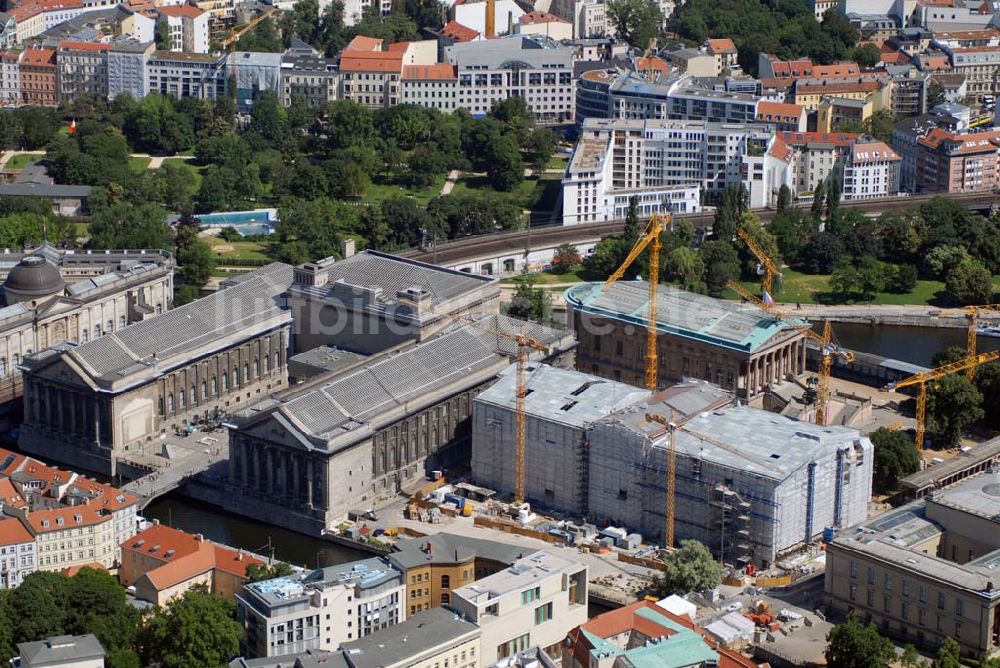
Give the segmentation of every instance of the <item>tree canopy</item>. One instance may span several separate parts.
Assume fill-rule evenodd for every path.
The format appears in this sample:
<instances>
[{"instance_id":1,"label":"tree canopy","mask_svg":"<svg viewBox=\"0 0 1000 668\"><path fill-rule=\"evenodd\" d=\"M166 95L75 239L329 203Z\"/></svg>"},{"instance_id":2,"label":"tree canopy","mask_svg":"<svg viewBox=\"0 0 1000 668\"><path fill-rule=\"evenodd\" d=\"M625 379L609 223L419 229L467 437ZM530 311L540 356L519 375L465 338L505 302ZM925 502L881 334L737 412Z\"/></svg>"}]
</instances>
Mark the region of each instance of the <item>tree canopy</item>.
<instances>
[{"instance_id":1,"label":"tree canopy","mask_svg":"<svg viewBox=\"0 0 1000 668\"><path fill-rule=\"evenodd\" d=\"M664 596L672 594L684 595L692 592L712 590L721 583L723 575L722 566L712 555L706 546L695 540L682 540L678 549L668 554L663 571L656 580L655 585L659 593Z\"/></svg>"},{"instance_id":2,"label":"tree canopy","mask_svg":"<svg viewBox=\"0 0 1000 668\"><path fill-rule=\"evenodd\" d=\"M835 626L828 634L825 656L828 665L840 668L886 668L895 656L894 646L890 640L880 635L874 624L863 625L858 619L856 613L852 610L844 623Z\"/></svg>"}]
</instances>

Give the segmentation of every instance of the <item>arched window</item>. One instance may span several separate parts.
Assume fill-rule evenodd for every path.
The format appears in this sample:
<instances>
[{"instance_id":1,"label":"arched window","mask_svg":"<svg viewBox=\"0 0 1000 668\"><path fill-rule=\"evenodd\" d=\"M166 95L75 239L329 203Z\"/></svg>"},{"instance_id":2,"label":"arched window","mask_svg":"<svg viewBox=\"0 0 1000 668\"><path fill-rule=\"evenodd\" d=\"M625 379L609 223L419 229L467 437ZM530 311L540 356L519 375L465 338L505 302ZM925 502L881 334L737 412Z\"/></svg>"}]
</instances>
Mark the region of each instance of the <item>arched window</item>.
<instances>
[{"instance_id":1,"label":"arched window","mask_svg":"<svg viewBox=\"0 0 1000 668\"><path fill-rule=\"evenodd\" d=\"M234 387L239 385L240 380L239 375L238 367L234 365L233 370L232 379Z\"/></svg>"},{"instance_id":2,"label":"arched window","mask_svg":"<svg viewBox=\"0 0 1000 668\"><path fill-rule=\"evenodd\" d=\"M450 576L446 574L441 575L441 580L440 589L450 589Z\"/></svg>"},{"instance_id":3,"label":"arched window","mask_svg":"<svg viewBox=\"0 0 1000 668\"><path fill-rule=\"evenodd\" d=\"M450 594L446 593L442 593L440 598L441 602L441 605L449 605L450 603Z\"/></svg>"},{"instance_id":4,"label":"arched window","mask_svg":"<svg viewBox=\"0 0 1000 668\"><path fill-rule=\"evenodd\" d=\"M119 329L124 328L126 325L126 320L125 316L120 316L119 319Z\"/></svg>"},{"instance_id":5,"label":"arched window","mask_svg":"<svg viewBox=\"0 0 1000 668\"><path fill-rule=\"evenodd\" d=\"M256 378L260 376L259 365L259 361L255 359L253 363L253 376Z\"/></svg>"},{"instance_id":6,"label":"arched window","mask_svg":"<svg viewBox=\"0 0 1000 668\"><path fill-rule=\"evenodd\" d=\"M106 324L106 333L110 334L110 333L114 331L114 324L113 320L109 319Z\"/></svg>"},{"instance_id":7,"label":"arched window","mask_svg":"<svg viewBox=\"0 0 1000 668\"><path fill-rule=\"evenodd\" d=\"M179 404L179 408L183 410L186 406L186 394L183 389L179 391L178 396Z\"/></svg>"},{"instance_id":8,"label":"arched window","mask_svg":"<svg viewBox=\"0 0 1000 668\"><path fill-rule=\"evenodd\" d=\"M81 342L82 344L86 344L89 340L89 333L87 329L83 328L81 332Z\"/></svg>"},{"instance_id":9,"label":"arched window","mask_svg":"<svg viewBox=\"0 0 1000 668\"><path fill-rule=\"evenodd\" d=\"M208 387L206 381L202 381L202 396L203 400L208 398Z\"/></svg>"},{"instance_id":10,"label":"arched window","mask_svg":"<svg viewBox=\"0 0 1000 668\"><path fill-rule=\"evenodd\" d=\"M222 377L222 391L227 393L228 389L228 374L227 372L223 372Z\"/></svg>"},{"instance_id":11,"label":"arched window","mask_svg":"<svg viewBox=\"0 0 1000 668\"><path fill-rule=\"evenodd\" d=\"M169 393L167 399L167 413L172 413L174 410L174 397L172 393Z\"/></svg>"},{"instance_id":12,"label":"arched window","mask_svg":"<svg viewBox=\"0 0 1000 668\"><path fill-rule=\"evenodd\" d=\"M269 363L269 359L270 359L268 354L264 354L262 357L263 363L263 370L265 374L269 373L270 364Z\"/></svg>"},{"instance_id":13,"label":"arched window","mask_svg":"<svg viewBox=\"0 0 1000 668\"><path fill-rule=\"evenodd\" d=\"M250 380L250 368L248 363L245 363L243 373L243 382L247 384Z\"/></svg>"},{"instance_id":14,"label":"arched window","mask_svg":"<svg viewBox=\"0 0 1000 668\"><path fill-rule=\"evenodd\" d=\"M193 405L196 403L197 399L196 389L194 385L192 385L190 389L190 404Z\"/></svg>"},{"instance_id":15,"label":"arched window","mask_svg":"<svg viewBox=\"0 0 1000 668\"><path fill-rule=\"evenodd\" d=\"M279 357L279 356L278 352L275 352L274 355L273 364L273 368L276 369L280 368Z\"/></svg>"}]
</instances>

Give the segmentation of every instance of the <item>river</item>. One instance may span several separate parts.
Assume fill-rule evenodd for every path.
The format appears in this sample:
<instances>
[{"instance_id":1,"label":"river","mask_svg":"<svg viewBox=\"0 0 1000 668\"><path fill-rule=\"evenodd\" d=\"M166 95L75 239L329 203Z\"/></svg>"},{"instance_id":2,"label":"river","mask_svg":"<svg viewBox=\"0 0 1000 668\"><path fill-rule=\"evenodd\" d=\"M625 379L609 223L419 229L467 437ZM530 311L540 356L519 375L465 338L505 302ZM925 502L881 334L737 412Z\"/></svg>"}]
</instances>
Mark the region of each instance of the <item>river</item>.
<instances>
[{"instance_id":1,"label":"river","mask_svg":"<svg viewBox=\"0 0 1000 668\"><path fill-rule=\"evenodd\" d=\"M148 519L157 519L161 522L191 533L200 533L211 540L267 556L269 540L275 559L297 565L309 567L324 567L370 557L368 553L354 550L295 532L227 513L215 507L188 499L176 494L171 494L156 500L148 506L143 514Z\"/></svg>"},{"instance_id":2,"label":"river","mask_svg":"<svg viewBox=\"0 0 1000 668\"><path fill-rule=\"evenodd\" d=\"M889 325L872 325L849 323L834 323L834 332L840 344L849 349L873 354L923 366L930 366L933 356L951 346L965 347L967 330L963 328L919 328ZM1000 339L980 336L977 345L979 352L987 352L1000 349Z\"/></svg>"}]
</instances>

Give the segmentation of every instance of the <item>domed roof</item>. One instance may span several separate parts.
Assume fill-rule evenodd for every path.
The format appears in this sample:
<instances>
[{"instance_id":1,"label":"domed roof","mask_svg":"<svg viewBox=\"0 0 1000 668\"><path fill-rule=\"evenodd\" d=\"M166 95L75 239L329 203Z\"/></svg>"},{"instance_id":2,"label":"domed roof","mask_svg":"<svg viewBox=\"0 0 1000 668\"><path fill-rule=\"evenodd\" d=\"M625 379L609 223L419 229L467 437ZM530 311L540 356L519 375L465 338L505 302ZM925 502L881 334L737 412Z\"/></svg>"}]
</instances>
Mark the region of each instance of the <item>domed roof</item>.
<instances>
[{"instance_id":1,"label":"domed roof","mask_svg":"<svg viewBox=\"0 0 1000 668\"><path fill-rule=\"evenodd\" d=\"M30 297L50 295L61 291L65 284L58 269L41 256L33 255L24 258L9 272L3 285L7 294L14 293L21 297Z\"/></svg>"}]
</instances>

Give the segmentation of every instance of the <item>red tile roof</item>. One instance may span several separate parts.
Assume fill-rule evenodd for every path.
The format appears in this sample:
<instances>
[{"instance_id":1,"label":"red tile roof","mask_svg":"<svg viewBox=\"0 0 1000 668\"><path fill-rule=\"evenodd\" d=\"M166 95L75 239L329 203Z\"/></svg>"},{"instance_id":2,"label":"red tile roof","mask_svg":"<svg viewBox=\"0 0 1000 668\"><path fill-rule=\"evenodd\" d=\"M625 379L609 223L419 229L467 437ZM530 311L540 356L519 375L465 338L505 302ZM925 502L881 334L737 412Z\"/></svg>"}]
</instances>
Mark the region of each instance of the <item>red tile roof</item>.
<instances>
[{"instance_id":1,"label":"red tile roof","mask_svg":"<svg viewBox=\"0 0 1000 668\"><path fill-rule=\"evenodd\" d=\"M456 70L454 66L445 64L437 64L435 65L407 65L403 67L402 76L402 80L457 80Z\"/></svg>"},{"instance_id":2,"label":"red tile roof","mask_svg":"<svg viewBox=\"0 0 1000 668\"><path fill-rule=\"evenodd\" d=\"M814 83L804 83L801 81L797 82L795 89L795 95L806 94L826 94L845 93L872 92L881 89L883 85L881 81L866 80L860 81L838 80L831 80Z\"/></svg>"},{"instance_id":3,"label":"red tile roof","mask_svg":"<svg viewBox=\"0 0 1000 668\"><path fill-rule=\"evenodd\" d=\"M358 35L345 47L344 51L351 50L374 51L382 50L383 39L359 35Z\"/></svg>"},{"instance_id":4,"label":"red tile roof","mask_svg":"<svg viewBox=\"0 0 1000 668\"><path fill-rule=\"evenodd\" d=\"M737 49L734 43L731 39L709 39L707 42L709 50L712 54L731 53L736 53Z\"/></svg>"},{"instance_id":5,"label":"red tile roof","mask_svg":"<svg viewBox=\"0 0 1000 668\"><path fill-rule=\"evenodd\" d=\"M476 39L480 33L470 28L453 20L443 26L440 32L444 36L450 38L458 42L467 42Z\"/></svg>"},{"instance_id":6,"label":"red tile roof","mask_svg":"<svg viewBox=\"0 0 1000 668\"><path fill-rule=\"evenodd\" d=\"M27 502L21 495L10 480L6 479L0 479L0 508L7 506L17 509L23 509L27 507Z\"/></svg>"},{"instance_id":7,"label":"red tile roof","mask_svg":"<svg viewBox=\"0 0 1000 668\"><path fill-rule=\"evenodd\" d=\"M36 0L43 11L53 11L63 9L72 9L84 7L84 2L81 0Z\"/></svg>"},{"instance_id":8,"label":"red tile roof","mask_svg":"<svg viewBox=\"0 0 1000 668\"><path fill-rule=\"evenodd\" d=\"M802 106L794 104L773 102L761 100L757 106L757 120L777 119L798 122L804 110Z\"/></svg>"},{"instance_id":9,"label":"red tile roof","mask_svg":"<svg viewBox=\"0 0 1000 668\"><path fill-rule=\"evenodd\" d=\"M403 54L398 52L383 52L349 51L345 50L341 55L340 64L340 72L393 72L400 73L402 69Z\"/></svg>"},{"instance_id":10,"label":"red tile roof","mask_svg":"<svg viewBox=\"0 0 1000 668\"><path fill-rule=\"evenodd\" d=\"M787 162L792 153L791 149L781 136L780 134L777 134L774 139L770 151L771 156L784 162Z\"/></svg>"},{"instance_id":11,"label":"red tile roof","mask_svg":"<svg viewBox=\"0 0 1000 668\"><path fill-rule=\"evenodd\" d=\"M841 132L837 133L784 131L779 134L784 141L790 145L795 146L803 146L809 144L830 144L838 146L849 146L855 142L861 135L858 133L851 133Z\"/></svg>"},{"instance_id":12,"label":"red tile roof","mask_svg":"<svg viewBox=\"0 0 1000 668\"><path fill-rule=\"evenodd\" d=\"M143 574L158 591L183 582L213 569L217 569L241 577L246 577L246 568L252 564L264 564L260 560L242 552L204 540L194 535L163 525L153 525L121 544L124 552L134 551L159 561L163 564Z\"/></svg>"},{"instance_id":13,"label":"red tile roof","mask_svg":"<svg viewBox=\"0 0 1000 668\"><path fill-rule=\"evenodd\" d=\"M79 527L95 525L110 521L112 517L110 513L88 505L83 505L47 510L40 510L29 512L26 519L33 533L37 534L67 530ZM61 518L62 524L58 523Z\"/></svg>"},{"instance_id":14,"label":"red tile roof","mask_svg":"<svg viewBox=\"0 0 1000 668\"><path fill-rule=\"evenodd\" d=\"M59 46L60 50L81 51L99 52L104 51L109 51L112 45L107 43L84 42L72 41L62 41Z\"/></svg>"},{"instance_id":15,"label":"red tile roof","mask_svg":"<svg viewBox=\"0 0 1000 668\"><path fill-rule=\"evenodd\" d=\"M19 454L6 449L0 448L0 461L4 461L10 458L9 462L6 467L0 470L0 476L8 476L15 471L19 469L24 462L28 459L25 455ZM19 54L7 52L4 52L4 56L12 56L16 58Z\"/></svg>"},{"instance_id":16,"label":"red tile roof","mask_svg":"<svg viewBox=\"0 0 1000 668\"><path fill-rule=\"evenodd\" d=\"M22 65L42 66L55 66L55 50L51 49L27 49L22 53L21 62Z\"/></svg>"},{"instance_id":17,"label":"red tile roof","mask_svg":"<svg viewBox=\"0 0 1000 668\"><path fill-rule=\"evenodd\" d=\"M206 13L206 11L191 5L170 5L157 8L158 13L171 17L186 18L196 18Z\"/></svg>"},{"instance_id":18,"label":"red tile roof","mask_svg":"<svg viewBox=\"0 0 1000 668\"><path fill-rule=\"evenodd\" d=\"M23 543L31 543L34 539L32 535L19 519L13 518L0 519L0 545L13 545Z\"/></svg>"},{"instance_id":19,"label":"red tile roof","mask_svg":"<svg viewBox=\"0 0 1000 668\"><path fill-rule=\"evenodd\" d=\"M532 24L551 23L555 22L568 24L570 22L560 17L548 12L540 11L531 11L521 16L519 20L520 24Z\"/></svg>"},{"instance_id":20,"label":"red tile roof","mask_svg":"<svg viewBox=\"0 0 1000 668\"><path fill-rule=\"evenodd\" d=\"M877 141L869 141L871 142L857 143L853 144L853 164L861 164L869 162L897 161L901 160L900 156L893 150L883 142Z\"/></svg>"},{"instance_id":21,"label":"red tile roof","mask_svg":"<svg viewBox=\"0 0 1000 668\"><path fill-rule=\"evenodd\" d=\"M934 128L924 136L918 139L918 143L936 150L946 143L950 145L948 155L954 155L971 154L996 151L1000 145L1000 130L986 132L966 134L957 134L948 132L940 128Z\"/></svg>"},{"instance_id":22,"label":"red tile roof","mask_svg":"<svg viewBox=\"0 0 1000 668\"><path fill-rule=\"evenodd\" d=\"M61 570L61 573L69 577L74 577L82 570L86 568L103 571L107 572L108 569L102 564L95 562L84 564L71 566Z\"/></svg>"},{"instance_id":23,"label":"red tile roof","mask_svg":"<svg viewBox=\"0 0 1000 668\"><path fill-rule=\"evenodd\" d=\"M654 57L640 57L636 58L635 68L639 72L644 72L653 70L661 72L665 74L670 72L670 67L668 63L661 58L653 56Z\"/></svg>"}]
</instances>

